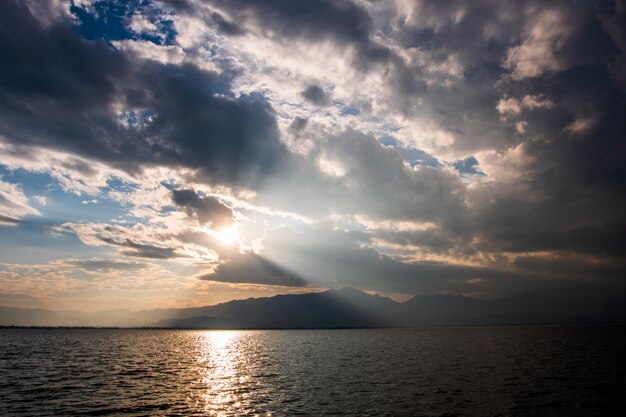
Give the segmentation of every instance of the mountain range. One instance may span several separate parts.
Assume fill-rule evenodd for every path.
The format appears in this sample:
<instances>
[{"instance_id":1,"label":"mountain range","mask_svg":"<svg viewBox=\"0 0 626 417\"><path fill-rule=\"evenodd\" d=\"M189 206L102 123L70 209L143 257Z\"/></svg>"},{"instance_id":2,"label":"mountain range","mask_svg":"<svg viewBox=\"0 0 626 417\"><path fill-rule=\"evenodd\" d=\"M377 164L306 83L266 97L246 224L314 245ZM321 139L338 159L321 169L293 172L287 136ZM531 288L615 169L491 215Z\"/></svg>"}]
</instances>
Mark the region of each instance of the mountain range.
<instances>
[{"instance_id":1,"label":"mountain range","mask_svg":"<svg viewBox=\"0 0 626 417\"><path fill-rule=\"evenodd\" d=\"M206 307L157 309L140 311L114 310L87 313L79 311L55 311L39 309L0 307L0 326L84 326L107 327L140 327L209 329L341 328L400 327L428 325L528 324L625 320L626 316L623 300L606 300L601 310L588 308L583 302L563 302L557 299L531 295L491 300L483 300L469 297L448 295L420 295L402 303L376 294L372 295L353 288L345 288L322 292L237 300Z\"/></svg>"}]
</instances>

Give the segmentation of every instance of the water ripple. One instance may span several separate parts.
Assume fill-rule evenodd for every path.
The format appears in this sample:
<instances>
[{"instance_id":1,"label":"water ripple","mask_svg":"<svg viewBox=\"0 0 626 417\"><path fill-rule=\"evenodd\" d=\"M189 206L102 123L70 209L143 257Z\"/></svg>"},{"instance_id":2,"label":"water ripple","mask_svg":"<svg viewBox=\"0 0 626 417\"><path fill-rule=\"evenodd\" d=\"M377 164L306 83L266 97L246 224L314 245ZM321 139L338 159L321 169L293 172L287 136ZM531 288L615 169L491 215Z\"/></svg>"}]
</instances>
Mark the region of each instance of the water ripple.
<instances>
[{"instance_id":1,"label":"water ripple","mask_svg":"<svg viewBox=\"0 0 626 417\"><path fill-rule=\"evenodd\" d=\"M75 415L122 415L143 416L166 415L399 415L440 416L444 415L511 416L609 415L623 409L626 395L625 327L617 326L424 328L418 329L272 331L167 331L163 330L9 329L0 330L0 415L16 416Z\"/></svg>"}]
</instances>

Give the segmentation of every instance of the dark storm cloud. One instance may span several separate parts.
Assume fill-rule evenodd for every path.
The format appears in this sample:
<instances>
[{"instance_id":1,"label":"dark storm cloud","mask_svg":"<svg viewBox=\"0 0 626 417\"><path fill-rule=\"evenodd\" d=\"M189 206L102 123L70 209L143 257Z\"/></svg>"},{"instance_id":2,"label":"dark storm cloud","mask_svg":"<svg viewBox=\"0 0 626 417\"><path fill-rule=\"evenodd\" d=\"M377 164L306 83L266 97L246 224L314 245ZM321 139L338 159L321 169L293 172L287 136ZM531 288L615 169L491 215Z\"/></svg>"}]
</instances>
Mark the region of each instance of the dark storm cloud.
<instances>
[{"instance_id":1,"label":"dark storm cloud","mask_svg":"<svg viewBox=\"0 0 626 417\"><path fill-rule=\"evenodd\" d=\"M484 248L490 250L526 251L541 250L564 250L619 257L624 255L626 248L626 222L623 215L623 209L626 205L626 198L623 188L622 174L616 168L607 167L609 155L597 154L597 165L586 170L586 165L594 160L592 138L587 141L564 137L553 140L549 143L535 144L528 148L528 154L534 159L528 171L508 187L482 186L475 189L472 198L476 203L473 207L476 233L482 236ZM625 156L613 153L615 157L626 163ZM614 171L609 178L602 178L610 170Z\"/></svg>"},{"instance_id":2,"label":"dark storm cloud","mask_svg":"<svg viewBox=\"0 0 626 417\"><path fill-rule=\"evenodd\" d=\"M391 257L378 252L370 246L370 235L361 233L327 229L320 227L295 231L281 229L268 233L264 241L267 245L264 253L271 260L280 261L283 266L302 275L312 285L333 287L350 286L381 291L392 291L417 294L447 291L458 293L476 290L477 286L468 281L479 278L502 278L503 274L487 268L459 265L453 265L443 262L424 261L420 262L401 262Z\"/></svg>"},{"instance_id":3,"label":"dark storm cloud","mask_svg":"<svg viewBox=\"0 0 626 417\"><path fill-rule=\"evenodd\" d=\"M334 42L340 50L348 46L355 51L353 65L363 72L378 71L387 81L389 97L388 102L404 113L414 114L417 101L426 101L428 106L419 106L420 116L440 121L448 130L459 132L463 140L459 145L471 150L483 148L494 141L503 130L493 109L499 96L493 85L503 70L500 66L503 49L498 49L496 45L503 47L510 38L502 33L495 46L492 39L482 39L485 26L499 24L500 14L515 13L514 6L501 10L487 3L474 9L461 5L447 5L448 12L438 11L438 5L432 5L424 11L433 14L440 13L441 24L436 27L443 32L435 37L441 44L433 43L434 27L418 28L401 21L383 27L383 32L396 38L407 47L418 47L428 52L427 64L408 64L388 47L373 40L375 29L373 18L365 8L348 1L336 2L318 1L292 2L219 1L210 3L229 14L233 20L259 28L261 32L282 42L295 38L311 43L326 41ZM427 79L438 79L430 67L436 64L445 64L451 54L467 57L462 64L471 62L473 66L463 75L469 80L467 84L457 85L453 88L428 83ZM463 8L469 9L467 18L462 21L462 30L449 24L453 19L448 15ZM516 23L519 28L524 24L520 18ZM507 34L513 35L513 29L507 29ZM448 47L447 40L454 44ZM323 104L321 99L314 104Z\"/></svg>"},{"instance_id":4,"label":"dark storm cloud","mask_svg":"<svg viewBox=\"0 0 626 417\"><path fill-rule=\"evenodd\" d=\"M387 76L394 94L389 97L389 103L407 114L432 122L455 136L453 148L459 153L471 154L484 149L503 149L520 142L522 137L516 134L513 124L502 124L494 108L503 96L522 97L527 94L551 93L552 81L560 79L560 71L579 66L598 66L606 69L611 66L616 48L603 30L595 12L596 6L589 2L502 2L486 1L472 2L472 6L460 1L406 3L392 24L385 25L388 35L405 47L416 48L425 58L424 62L407 63L395 62ZM525 64L538 70L537 74L529 79L511 79L512 75L520 75ZM451 63L458 64L458 72L448 73ZM545 83L535 84L545 78Z\"/></svg>"},{"instance_id":5,"label":"dark storm cloud","mask_svg":"<svg viewBox=\"0 0 626 417\"><path fill-rule=\"evenodd\" d=\"M547 257L535 256L529 255L517 257L515 261L515 267L535 273L553 275L556 270L562 278L566 278L577 277L585 279L592 277L602 276L606 282L610 282L619 283L626 265L624 259L615 259L610 262L598 263L596 258L592 256L580 256L580 254L566 254Z\"/></svg>"},{"instance_id":6,"label":"dark storm cloud","mask_svg":"<svg viewBox=\"0 0 626 417\"><path fill-rule=\"evenodd\" d=\"M571 54L571 68L563 71L513 83L510 88L518 90L518 96L548 91L552 99L558 104L548 110L530 112L510 121L527 120L530 134L521 141L527 162L522 172L508 186L499 186L495 183L477 187L473 193L476 233L482 235L484 243L494 249L517 251L546 250L568 251L620 258L626 251L626 220L623 215L626 199L624 184L626 180L626 156L624 140L626 130L624 93L615 84L608 64L612 59L602 60L584 47L578 62ZM597 39L600 35L599 22L588 23L576 37L582 39L587 33L599 51L610 50L611 42L608 37L602 42Z\"/></svg>"},{"instance_id":7,"label":"dark storm cloud","mask_svg":"<svg viewBox=\"0 0 626 417\"><path fill-rule=\"evenodd\" d=\"M518 252L546 250L593 254L599 256L619 257L626 251L626 222L622 213L625 206L626 154L624 147L626 109L623 92L615 84L624 54L623 31L617 22L624 19L624 6L618 2L473 2L470 8L466 2L415 2L409 17L400 17L391 35L405 45L422 48L436 61L453 55L463 67L463 79L447 89L433 84L418 95L425 104L419 108L420 112L456 134L454 149L467 152L485 149L507 150L519 145L526 164L512 181L501 182L495 177L465 194L471 205L467 212L465 233L479 237L481 250ZM546 94L555 104L548 109L523 109L520 114L502 122L493 110L502 97L538 96ZM527 122L528 135L516 134L514 124L519 121ZM480 160L477 165L455 164L457 168L480 170ZM398 89L399 100L408 96Z\"/></svg>"},{"instance_id":8,"label":"dark storm cloud","mask_svg":"<svg viewBox=\"0 0 626 417\"><path fill-rule=\"evenodd\" d=\"M348 0L333 1L329 0L304 0L298 1L280 0L276 1L270 0L253 1L241 0L217 0L211 2L214 6L226 11L237 21L245 21L251 18L260 23L266 28L287 38L295 36L315 40L322 38L328 38L345 43L361 44L368 41L372 24L371 19L367 12L354 3Z\"/></svg>"},{"instance_id":9,"label":"dark storm cloud","mask_svg":"<svg viewBox=\"0 0 626 417\"><path fill-rule=\"evenodd\" d=\"M110 245L117 246L123 248L129 248L128 250L124 250L120 253L127 256L154 259L169 259L179 257L182 255L177 254L175 249L173 248L140 243L127 238L122 240L118 240L104 236L97 236L100 240Z\"/></svg>"},{"instance_id":10,"label":"dark storm cloud","mask_svg":"<svg viewBox=\"0 0 626 417\"><path fill-rule=\"evenodd\" d=\"M225 19L222 15L216 12L210 14L212 22L217 26L219 32L231 36L238 36L244 34L245 32L241 27L234 23Z\"/></svg>"},{"instance_id":11,"label":"dark storm cloud","mask_svg":"<svg viewBox=\"0 0 626 417\"><path fill-rule=\"evenodd\" d=\"M20 224L22 221L19 219L1 214L0 215L0 225L5 224L13 225Z\"/></svg>"},{"instance_id":12,"label":"dark storm cloud","mask_svg":"<svg viewBox=\"0 0 626 417\"><path fill-rule=\"evenodd\" d=\"M324 106L328 104L330 100L328 96L324 90L320 87L316 85L310 85L306 89L300 93L306 100L318 106Z\"/></svg>"},{"instance_id":13,"label":"dark storm cloud","mask_svg":"<svg viewBox=\"0 0 626 417\"><path fill-rule=\"evenodd\" d=\"M566 134L546 141L538 141L527 146L526 153L533 160L522 174L507 186L485 184L475 188L470 196L474 235L481 237L478 249L491 252L504 251L518 252L545 251L567 252L592 255L600 258L597 267L601 268L604 257L620 259L626 251L626 220L623 215L626 199L623 187L623 174L618 167L626 163L626 157L618 151L622 147L616 143L613 149L609 146L609 136L570 137ZM599 269L595 279L601 280L608 277ZM622 162L615 165L610 162L613 158ZM608 146L604 153L596 148ZM626 270L621 270L621 277L626 276ZM603 145L599 145L598 141L604 139Z\"/></svg>"},{"instance_id":14,"label":"dark storm cloud","mask_svg":"<svg viewBox=\"0 0 626 417\"><path fill-rule=\"evenodd\" d=\"M274 1L270 0L255 1L239 0L232 1L217 0L209 2L215 7L228 13L232 20L255 26L261 30L266 36L273 37L280 42L289 42L293 37L311 42L331 41L341 46L354 48L356 53L354 65L362 70L366 70L378 64L398 64L399 60L389 48L372 41L371 37L374 29L372 18L364 7L350 0L306 0L294 2L287 0Z\"/></svg>"},{"instance_id":15,"label":"dark storm cloud","mask_svg":"<svg viewBox=\"0 0 626 417\"><path fill-rule=\"evenodd\" d=\"M446 60L445 52L459 54L464 65L481 62L488 64L500 63L502 50L510 43L510 38L521 33L524 23L524 2L511 2L505 3L492 0L472 2L471 7L464 1L454 0L450 1L430 2L419 1L406 3L406 10L400 10L391 30L395 39L399 40L405 47L416 46L435 52L434 59Z\"/></svg>"},{"instance_id":16,"label":"dark storm cloud","mask_svg":"<svg viewBox=\"0 0 626 417\"><path fill-rule=\"evenodd\" d=\"M444 93L451 98L433 110L435 116L441 111L446 112L443 104L454 104L459 93L429 86L425 79L434 77L429 70L421 65L409 65L387 46L373 40L376 29L374 19L363 6L349 1L306 1L300 2L278 1L213 1L212 5L230 15L232 20L256 27L263 33L279 42L287 42L294 38L311 43L331 41L341 49L349 47L355 51L353 65L364 72L375 70L383 73L393 94L391 101L399 108L410 114L415 101L424 94L435 97ZM468 9L465 4L451 5L446 2L444 8L451 9L447 12L438 11L439 5L432 5L423 11L434 15L438 13L442 22L436 22L438 31L443 27L443 36L437 33L437 41L447 45L448 35L456 44L449 49L434 41L434 27L416 28L401 21L383 25L382 31L396 38L408 47L418 47L433 52L429 57L429 63L444 63L451 53L462 54L477 64L489 63L489 73L500 73L501 50L494 48L493 42L480 39L481 49L477 56L475 46L478 37L482 35L484 28L499 20L501 16L494 12L494 4L485 3L468 11L468 18L463 20L463 28L445 26L452 20L449 14L463 8ZM473 82L483 82L491 88L494 80L485 80L484 69L473 68L467 75L474 78ZM459 103L455 107L459 109L468 108L467 103ZM503 14L516 12L512 6L507 10L502 10ZM503 46L508 39L498 39ZM523 24L521 19L516 22L519 28ZM484 115L473 115L476 120ZM514 29L507 29L510 34ZM478 90L472 89L467 94ZM449 111L452 115L458 112Z\"/></svg>"},{"instance_id":17,"label":"dark storm cloud","mask_svg":"<svg viewBox=\"0 0 626 417\"><path fill-rule=\"evenodd\" d=\"M282 229L268 233L265 242L267 246L263 254L272 260L279 260L282 266L302 275L312 285L332 287L350 286L379 291L392 291L411 294L451 293L456 294L488 294L497 297L528 293L558 296L584 296L587 292L597 295L624 292L626 284L623 280L624 262L618 261L608 264L600 264L592 257L581 259L579 255L548 256L523 256L512 264L503 259L477 266L446 261L400 261L380 253L370 246L372 238L378 237L378 233L368 234L318 228L294 230ZM598 274L603 274L602 279L598 279Z\"/></svg>"},{"instance_id":18,"label":"dark storm cloud","mask_svg":"<svg viewBox=\"0 0 626 417\"><path fill-rule=\"evenodd\" d=\"M212 226L219 227L228 226L234 222L233 212L231 208L222 203L219 199L209 196L201 197L193 190L190 189L172 190L172 200L178 206L185 209L188 215L192 216L196 216L201 224L211 223Z\"/></svg>"},{"instance_id":19,"label":"dark storm cloud","mask_svg":"<svg viewBox=\"0 0 626 417\"><path fill-rule=\"evenodd\" d=\"M469 7L462 2L447 1L443 2L407 2L409 17L401 13L391 26L390 35L405 47L418 48L427 59L424 63L407 64L397 61L393 70L388 75L393 94L389 99L390 104L403 112L435 123L456 137L454 148L461 152L469 153L501 144L503 137L510 136L501 125L497 113L493 111L501 93L493 86L504 72L501 66L502 57L511 36L518 34L523 25L523 17L510 22L504 17L522 13L516 3L476 2ZM450 61L460 66L457 73L450 74Z\"/></svg>"},{"instance_id":20,"label":"dark storm cloud","mask_svg":"<svg viewBox=\"0 0 626 417\"><path fill-rule=\"evenodd\" d=\"M296 287L305 286L307 282L298 275L267 259L253 252L243 254L239 254L235 256L226 263L220 264L215 272L201 276L201 279L206 280L231 283L247 283L265 285L274 285Z\"/></svg>"},{"instance_id":21,"label":"dark storm cloud","mask_svg":"<svg viewBox=\"0 0 626 417\"><path fill-rule=\"evenodd\" d=\"M599 16L604 28L614 42L620 48L620 54L616 54L613 60L610 64L610 70L612 75L620 84L623 91L626 92L626 6L623 1L617 1L614 10L611 6L600 9Z\"/></svg>"},{"instance_id":22,"label":"dark storm cloud","mask_svg":"<svg viewBox=\"0 0 626 417\"><path fill-rule=\"evenodd\" d=\"M7 1L1 4L0 53L4 60L0 72L0 132L13 143L48 146L100 160L131 172L137 171L141 164L156 164L199 168L201 178L215 182L251 184L260 182L280 164L287 151L280 142L272 109L262 98L255 96L234 97L230 92L228 78L187 65L176 66L136 60L131 55L115 50L100 40L85 41L68 28L69 21L55 21L44 28L32 15L24 4ZM113 108L127 112L118 115Z\"/></svg>"},{"instance_id":23,"label":"dark storm cloud","mask_svg":"<svg viewBox=\"0 0 626 417\"><path fill-rule=\"evenodd\" d=\"M3 63L0 75L2 97L0 97L3 107L8 107L5 112L28 111L30 101L54 101L70 111L94 109L109 101L115 92L113 79L122 77L129 64L125 57L112 51L104 42L98 41L91 43L83 41L63 25L56 23L44 28L31 14L25 3L7 1L1 3L0 49L3 59Z\"/></svg>"}]
</instances>

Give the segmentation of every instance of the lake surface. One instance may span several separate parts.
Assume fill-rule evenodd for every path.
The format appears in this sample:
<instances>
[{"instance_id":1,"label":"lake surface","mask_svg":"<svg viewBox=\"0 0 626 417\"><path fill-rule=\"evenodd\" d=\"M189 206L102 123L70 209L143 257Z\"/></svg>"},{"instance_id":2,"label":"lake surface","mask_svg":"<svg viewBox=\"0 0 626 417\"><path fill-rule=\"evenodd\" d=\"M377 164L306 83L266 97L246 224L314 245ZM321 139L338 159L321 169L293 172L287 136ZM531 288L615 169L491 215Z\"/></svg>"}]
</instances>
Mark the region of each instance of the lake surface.
<instances>
[{"instance_id":1,"label":"lake surface","mask_svg":"<svg viewBox=\"0 0 626 417\"><path fill-rule=\"evenodd\" d=\"M583 416L620 415L626 401L626 326L564 326L516 327L491 327L343 330L201 331L74 329L0 329L0 415L14 416L73 415L327 415L496 416Z\"/></svg>"}]
</instances>

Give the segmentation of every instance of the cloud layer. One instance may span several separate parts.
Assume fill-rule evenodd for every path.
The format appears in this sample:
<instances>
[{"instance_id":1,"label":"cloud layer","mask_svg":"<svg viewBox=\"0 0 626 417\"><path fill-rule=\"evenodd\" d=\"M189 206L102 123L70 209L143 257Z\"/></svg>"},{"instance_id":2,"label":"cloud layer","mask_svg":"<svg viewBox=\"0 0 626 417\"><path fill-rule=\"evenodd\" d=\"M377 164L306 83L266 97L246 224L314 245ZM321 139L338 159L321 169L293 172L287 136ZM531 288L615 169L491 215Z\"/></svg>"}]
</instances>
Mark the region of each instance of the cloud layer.
<instances>
[{"instance_id":1,"label":"cloud layer","mask_svg":"<svg viewBox=\"0 0 626 417\"><path fill-rule=\"evenodd\" d=\"M351 286L393 294L448 293L489 297L534 292L607 295L625 291L626 118L624 5L619 2L502 2L314 1L148 1L134 6L108 1L34 3L9 0L0 3L0 229L9 231L0 243L11 250L11 233L28 231L31 251L38 234L79 244L88 259L150 262L178 277L193 304L208 297L196 286L214 282L226 288L255 291ZM59 254L50 256L50 265L77 266ZM42 298L35 289L20 288L20 294Z\"/></svg>"}]
</instances>

